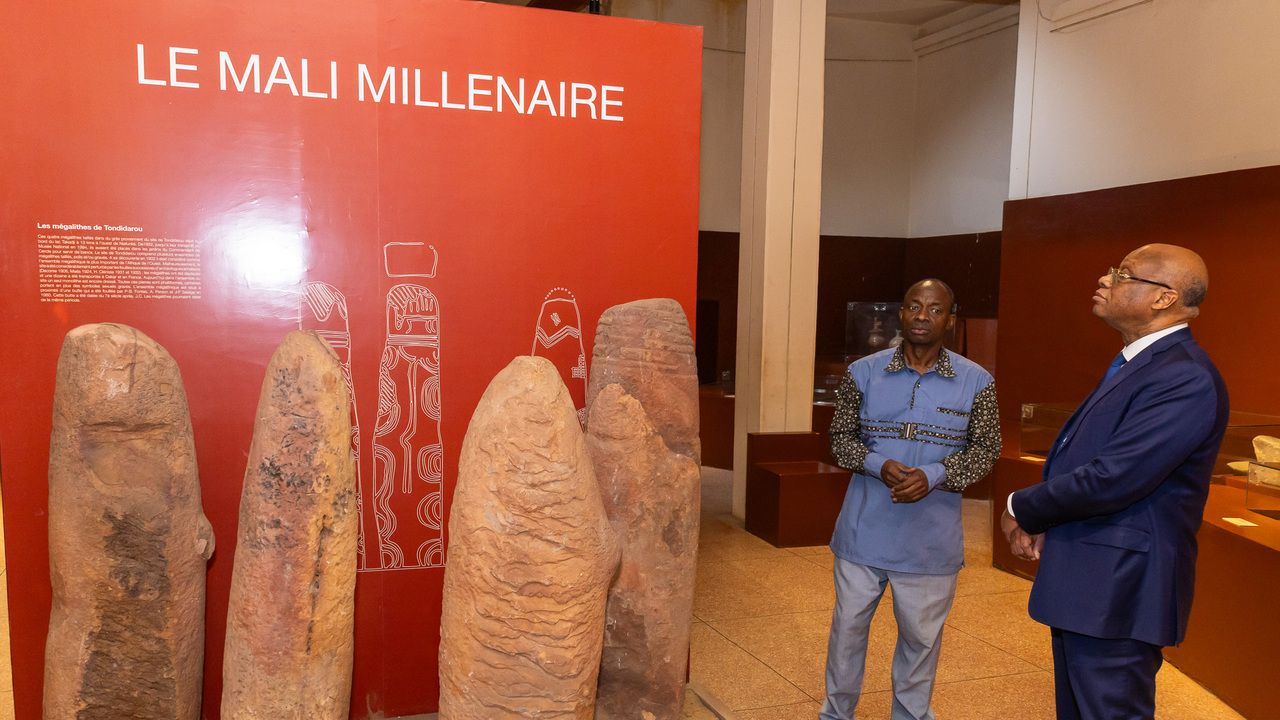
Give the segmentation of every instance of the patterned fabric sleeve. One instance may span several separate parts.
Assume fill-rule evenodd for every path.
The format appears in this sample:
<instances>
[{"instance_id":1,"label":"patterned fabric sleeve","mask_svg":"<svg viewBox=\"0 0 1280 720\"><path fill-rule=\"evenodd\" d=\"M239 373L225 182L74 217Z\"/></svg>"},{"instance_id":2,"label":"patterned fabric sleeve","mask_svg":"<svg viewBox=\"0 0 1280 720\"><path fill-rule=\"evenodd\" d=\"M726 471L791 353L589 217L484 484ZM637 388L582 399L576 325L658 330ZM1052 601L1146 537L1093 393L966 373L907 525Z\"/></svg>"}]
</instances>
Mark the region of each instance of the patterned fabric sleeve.
<instances>
[{"instance_id":1,"label":"patterned fabric sleeve","mask_svg":"<svg viewBox=\"0 0 1280 720\"><path fill-rule=\"evenodd\" d=\"M946 471L946 477L936 488L950 492L960 492L966 487L980 480L990 472L1001 451L1002 444L999 427L996 389L994 380L976 395L971 408L965 448L946 457L942 461Z\"/></svg>"},{"instance_id":2,"label":"patterned fabric sleeve","mask_svg":"<svg viewBox=\"0 0 1280 720\"><path fill-rule=\"evenodd\" d=\"M846 371L837 393L836 408L829 432L832 454L838 465L855 473L864 474L864 461L870 452L861 439L860 416L862 395L851 375Z\"/></svg>"}]
</instances>

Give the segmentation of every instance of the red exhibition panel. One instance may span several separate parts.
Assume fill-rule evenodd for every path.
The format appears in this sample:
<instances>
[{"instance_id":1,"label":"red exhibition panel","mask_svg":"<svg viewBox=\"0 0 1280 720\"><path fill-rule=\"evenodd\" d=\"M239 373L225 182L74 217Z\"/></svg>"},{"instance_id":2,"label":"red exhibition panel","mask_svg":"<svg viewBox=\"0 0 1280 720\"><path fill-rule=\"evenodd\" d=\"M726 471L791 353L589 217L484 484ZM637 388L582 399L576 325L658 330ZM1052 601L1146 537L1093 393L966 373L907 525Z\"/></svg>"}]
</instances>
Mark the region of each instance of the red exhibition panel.
<instances>
[{"instance_id":1,"label":"red exhibition panel","mask_svg":"<svg viewBox=\"0 0 1280 720\"><path fill-rule=\"evenodd\" d=\"M2 360L8 374L0 400L0 446L16 707L19 720L40 718L44 647L50 604L46 512L48 451L56 358L65 332L86 322L119 322L137 327L167 348L181 366L192 415L205 511L218 539L209 568L204 716L218 718L224 627L242 481L262 373L281 336L297 327L319 330L342 356L353 392L353 449L359 458L361 533L352 718L434 712L438 693L436 665L447 520L465 426L489 379L516 355L538 353L557 363L574 399L581 405L596 320L607 306L645 297L676 297L692 320L695 293L701 29L459 0L316 0L311 2L43 0L0 7L0 209Z\"/></svg>"}]
</instances>

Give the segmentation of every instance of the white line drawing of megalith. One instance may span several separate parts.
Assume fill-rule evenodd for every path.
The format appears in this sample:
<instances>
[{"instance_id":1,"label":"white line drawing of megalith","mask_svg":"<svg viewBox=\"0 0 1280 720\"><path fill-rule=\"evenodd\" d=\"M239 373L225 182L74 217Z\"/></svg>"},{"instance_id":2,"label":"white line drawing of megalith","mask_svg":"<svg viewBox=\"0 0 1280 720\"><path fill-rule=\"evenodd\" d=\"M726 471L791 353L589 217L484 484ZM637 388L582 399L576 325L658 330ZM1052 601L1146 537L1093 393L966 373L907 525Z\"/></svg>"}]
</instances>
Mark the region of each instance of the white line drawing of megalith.
<instances>
[{"instance_id":1,"label":"white line drawing of megalith","mask_svg":"<svg viewBox=\"0 0 1280 720\"><path fill-rule=\"evenodd\" d=\"M585 425L587 372L585 353L582 341L582 324L579 309L574 294L566 288L556 287L547 293L542 304L536 328L531 356L546 357L557 367L573 402L580 424Z\"/></svg>"},{"instance_id":2,"label":"white line drawing of megalith","mask_svg":"<svg viewBox=\"0 0 1280 720\"><path fill-rule=\"evenodd\" d=\"M337 288L325 282L306 282L299 308L299 330L313 330L329 343L338 356L350 398L351 448L356 470L356 513L358 518L357 571L366 570L368 566L366 535L364 526L363 499L360 480L361 443L355 392L351 368L351 344L348 309L345 297Z\"/></svg>"},{"instance_id":3,"label":"white line drawing of megalith","mask_svg":"<svg viewBox=\"0 0 1280 720\"><path fill-rule=\"evenodd\" d=\"M378 567L385 570L445 566L443 535L443 446L441 435L439 304L434 294L424 285L401 283L389 289L386 302L386 339L380 364L377 421L373 441L374 487L374 511L378 537ZM420 243L390 243L383 247L388 277L411 276L434 277L437 257L434 247Z\"/></svg>"}]
</instances>

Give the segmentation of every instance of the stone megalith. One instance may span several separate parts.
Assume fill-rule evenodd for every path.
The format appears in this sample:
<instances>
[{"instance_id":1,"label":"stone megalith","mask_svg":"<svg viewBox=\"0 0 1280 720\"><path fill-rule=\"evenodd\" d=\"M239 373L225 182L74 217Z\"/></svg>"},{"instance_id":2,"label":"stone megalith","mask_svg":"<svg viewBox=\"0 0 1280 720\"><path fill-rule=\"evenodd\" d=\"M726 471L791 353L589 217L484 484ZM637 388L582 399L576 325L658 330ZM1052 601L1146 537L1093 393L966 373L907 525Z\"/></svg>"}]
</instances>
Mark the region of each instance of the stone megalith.
<instances>
[{"instance_id":1,"label":"stone megalith","mask_svg":"<svg viewBox=\"0 0 1280 720\"><path fill-rule=\"evenodd\" d=\"M699 395L693 337L682 307L674 299L656 298L635 301L611 307L604 312L598 321L587 393L588 418L594 397L607 385L617 383L630 395L640 401L652 424L670 448L700 463L699 418Z\"/></svg>"},{"instance_id":2,"label":"stone megalith","mask_svg":"<svg viewBox=\"0 0 1280 720\"><path fill-rule=\"evenodd\" d=\"M260 396L242 494L227 621L221 713L221 720L346 720L350 709L358 519L355 513L356 476L351 447L349 397L342 366L336 352L314 331L295 331L287 334L269 362Z\"/></svg>"},{"instance_id":3,"label":"stone megalith","mask_svg":"<svg viewBox=\"0 0 1280 720\"><path fill-rule=\"evenodd\" d=\"M185 391L176 361L158 344L135 329L114 323L76 327L66 335L58 361L51 432L49 475L49 551L52 603L45 658L43 713L44 720L113 720L124 717L199 720L202 683L206 565L215 545L212 530L202 511L194 444Z\"/></svg>"},{"instance_id":4,"label":"stone megalith","mask_svg":"<svg viewBox=\"0 0 1280 720\"><path fill-rule=\"evenodd\" d=\"M615 383L602 388L593 401L588 420L587 446L601 487L606 511L621 545L621 568L609 591L596 712L597 720L678 720L682 714L692 613L700 510L700 471L693 458L671 451L653 427L640 403Z\"/></svg>"},{"instance_id":5,"label":"stone megalith","mask_svg":"<svg viewBox=\"0 0 1280 720\"><path fill-rule=\"evenodd\" d=\"M495 720L521 718L589 720L593 715L608 584L618 564L618 548L609 526L573 403L555 365L543 358L518 357L491 381L472 416L461 451L458 480L450 513L448 561L444 580L439 663L441 720Z\"/></svg>"}]
</instances>

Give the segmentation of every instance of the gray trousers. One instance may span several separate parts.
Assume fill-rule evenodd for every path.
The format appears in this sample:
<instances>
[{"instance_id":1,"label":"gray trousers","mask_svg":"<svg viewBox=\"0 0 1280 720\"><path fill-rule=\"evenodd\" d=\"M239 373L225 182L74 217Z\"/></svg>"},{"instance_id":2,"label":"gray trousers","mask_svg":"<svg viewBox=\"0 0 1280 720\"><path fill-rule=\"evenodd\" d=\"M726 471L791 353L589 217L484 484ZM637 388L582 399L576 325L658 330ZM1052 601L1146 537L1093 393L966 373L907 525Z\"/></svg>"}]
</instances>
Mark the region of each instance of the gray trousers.
<instances>
[{"instance_id":1,"label":"gray trousers","mask_svg":"<svg viewBox=\"0 0 1280 720\"><path fill-rule=\"evenodd\" d=\"M830 633L826 671L826 698L820 713L821 720L853 720L862 688L871 620L887 585L892 585L893 607L898 633L892 668L893 704L891 720L935 720L930 704L940 652L943 627L954 598L958 573L933 575L888 571L846 561L836 556L834 570L837 597Z\"/></svg>"}]
</instances>

